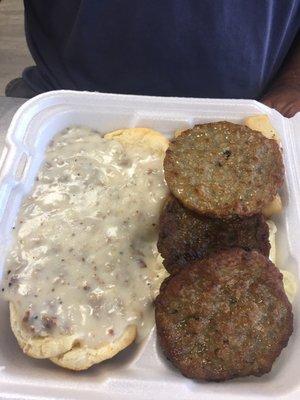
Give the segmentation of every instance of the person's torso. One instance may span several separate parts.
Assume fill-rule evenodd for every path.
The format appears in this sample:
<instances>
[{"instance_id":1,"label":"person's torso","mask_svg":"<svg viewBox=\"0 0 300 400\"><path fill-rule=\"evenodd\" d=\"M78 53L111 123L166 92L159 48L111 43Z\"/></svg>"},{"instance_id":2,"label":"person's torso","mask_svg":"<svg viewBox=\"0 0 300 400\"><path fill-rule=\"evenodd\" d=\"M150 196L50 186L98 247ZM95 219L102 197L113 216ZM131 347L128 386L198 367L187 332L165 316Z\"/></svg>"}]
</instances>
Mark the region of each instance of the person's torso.
<instances>
[{"instance_id":1,"label":"person's torso","mask_svg":"<svg viewBox=\"0 0 300 400\"><path fill-rule=\"evenodd\" d=\"M266 85L278 70L300 26L300 0L165 0L161 1L121 0L25 0L27 37L46 90L64 88L109 92L171 96L253 98L259 96Z\"/></svg>"}]
</instances>

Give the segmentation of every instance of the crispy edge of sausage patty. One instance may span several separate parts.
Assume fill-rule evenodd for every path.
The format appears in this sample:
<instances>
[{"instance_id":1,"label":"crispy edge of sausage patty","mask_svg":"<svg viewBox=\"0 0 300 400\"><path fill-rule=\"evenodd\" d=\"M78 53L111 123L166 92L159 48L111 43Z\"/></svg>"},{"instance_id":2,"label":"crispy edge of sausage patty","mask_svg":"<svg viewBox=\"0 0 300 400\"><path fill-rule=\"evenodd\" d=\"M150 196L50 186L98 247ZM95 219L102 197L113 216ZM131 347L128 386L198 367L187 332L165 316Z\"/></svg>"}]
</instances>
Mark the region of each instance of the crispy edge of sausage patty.
<instances>
[{"instance_id":1,"label":"crispy edge of sausage patty","mask_svg":"<svg viewBox=\"0 0 300 400\"><path fill-rule=\"evenodd\" d=\"M185 131L175 139L171 140L164 161L165 178L170 190L185 206L202 214L218 217L227 217L234 214L244 216L248 216L261 212L263 208L273 200L283 183L284 175L284 169L281 151L276 141L265 137L260 133L245 126L223 121L198 125Z\"/></svg>"},{"instance_id":2,"label":"crispy edge of sausage patty","mask_svg":"<svg viewBox=\"0 0 300 400\"><path fill-rule=\"evenodd\" d=\"M202 380L221 381L249 375L260 376L270 371L273 363L287 343L293 330L293 319L292 308L283 289L282 274L268 259L256 251L248 252L241 249L232 249L224 251L192 264L175 275L172 275L163 282L158 296L155 302L155 316L159 343L166 357L187 377Z\"/></svg>"},{"instance_id":3,"label":"crispy edge of sausage patty","mask_svg":"<svg viewBox=\"0 0 300 400\"><path fill-rule=\"evenodd\" d=\"M158 249L164 259L163 263L168 272L173 273L182 268L187 264L196 259L201 259L214 252L229 248L238 247L248 251L251 250L256 250L268 257L270 252L269 233L269 228L263 215L259 214L248 217L242 217L236 216L230 219L221 219L204 216L196 213L184 207L175 196L170 195L166 201L160 216L159 227Z\"/></svg>"}]
</instances>

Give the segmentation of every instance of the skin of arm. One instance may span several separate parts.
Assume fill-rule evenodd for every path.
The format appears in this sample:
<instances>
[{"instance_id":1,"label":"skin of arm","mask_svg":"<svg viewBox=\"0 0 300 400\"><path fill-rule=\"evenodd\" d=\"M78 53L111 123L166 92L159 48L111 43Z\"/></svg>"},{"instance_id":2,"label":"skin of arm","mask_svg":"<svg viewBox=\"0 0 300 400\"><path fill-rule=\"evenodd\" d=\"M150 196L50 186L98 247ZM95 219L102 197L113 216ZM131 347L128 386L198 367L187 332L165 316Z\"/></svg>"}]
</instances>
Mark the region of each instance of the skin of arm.
<instances>
[{"instance_id":1,"label":"skin of arm","mask_svg":"<svg viewBox=\"0 0 300 400\"><path fill-rule=\"evenodd\" d=\"M270 107L274 108L286 117L290 118L300 111L300 33L298 33L291 50L284 62L276 77L273 80L260 101Z\"/></svg>"}]
</instances>

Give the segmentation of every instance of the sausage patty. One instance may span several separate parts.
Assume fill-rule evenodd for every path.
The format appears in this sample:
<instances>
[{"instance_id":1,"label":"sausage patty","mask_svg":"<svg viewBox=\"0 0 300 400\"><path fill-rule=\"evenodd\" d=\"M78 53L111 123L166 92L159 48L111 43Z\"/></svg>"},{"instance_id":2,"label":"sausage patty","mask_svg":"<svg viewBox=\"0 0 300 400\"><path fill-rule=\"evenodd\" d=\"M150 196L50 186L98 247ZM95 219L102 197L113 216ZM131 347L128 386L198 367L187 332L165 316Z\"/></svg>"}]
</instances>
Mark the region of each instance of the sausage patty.
<instances>
[{"instance_id":1,"label":"sausage patty","mask_svg":"<svg viewBox=\"0 0 300 400\"><path fill-rule=\"evenodd\" d=\"M259 214L249 217L242 217L236 216L230 219L224 219L212 218L198 214L184 207L172 194L167 201L160 216L159 230L158 249L164 259L164 265L168 272L173 273L188 263L196 259L201 259L212 253L220 250L234 247L238 247L248 250L256 250L268 257L270 249L269 236L269 228L263 215Z\"/></svg>"},{"instance_id":2,"label":"sausage patty","mask_svg":"<svg viewBox=\"0 0 300 400\"><path fill-rule=\"evenodd\" d=\"M256 251L248 252L241 249L231 249L213 255L206 259L195 262L175 275L172 275L163 282L160 293L155 302L155 311L158 339L165 355L184 375L190 378L218 381L250 375L260 376L270 371L273 363L287 344L293 329L293 318L292 309L283 288L282 275L276 267L265 257Z\"/></svg>"},{"instance_id":3,"label":"sausage patty","mask_svg":"<svg viewBox=\"0 0 300 400\"><path fill-rule=\"evenodd\" d=\"M272 201L283 182L284 170L281 151L276 140L265 138L261 133L244 126L227 122L218 122L199 125L193 127L171 141L164 162L165 178L171 192L187 207L200 213L216 217L227 217L232 215L249 216L260 212L268 204Z\"/></svg>"}]
</instances>

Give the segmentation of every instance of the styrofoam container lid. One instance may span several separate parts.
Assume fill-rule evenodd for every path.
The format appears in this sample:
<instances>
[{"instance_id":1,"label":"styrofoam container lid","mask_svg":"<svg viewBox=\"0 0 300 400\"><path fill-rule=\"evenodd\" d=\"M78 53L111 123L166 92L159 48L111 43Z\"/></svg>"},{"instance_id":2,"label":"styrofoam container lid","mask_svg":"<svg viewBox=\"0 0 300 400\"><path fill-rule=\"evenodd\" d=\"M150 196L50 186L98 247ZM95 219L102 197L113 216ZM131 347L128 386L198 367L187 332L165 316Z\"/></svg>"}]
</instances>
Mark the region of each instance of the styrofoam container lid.
<instances>
[{"instance_id":1,"label":"styrofoam container lid","mask_svg":"<svg viewBox=\"0 0 300 400\"><path fill-rule=\"evenodd\" d=\"M55 91L43 94L28 101L15 114L8 131L5 147L0 162L0 270L2 275L5 255L11 240L10 232L16 218L22 198L30 191L43 159L46 147L55 134L70 126L80 125L96 129L103 134L116 129L139 126L153 128L172 138L175 130L191 127L195 124L223 120L241 123L246 116L261 114L267 114L281 138L284 153L285 171L285 183L282 193L284 212L274 219L278 229L276 241L278 267L292 272L298 283L300 256L300 246L298 242L300 235L300 112L292 119L283 118L278 112L252 100L229 100L168 98L65 91ZM276 361L270 373L258 378L242 378L220 383L197 382L185 378L166 361L157 345L155 328L144 342L130 347L112 359L95 366L84 372L76 373L61 369L46 360L35 360L23 355L10 329L7 303L0 301L0 397L12 399L140 399L188 399L215 400L284 398L289 399L300 399L300 325L299 316L300 298L298 292L293 303L294 319L294 332L287 347Z\"/></svg>"}]
</instances>

